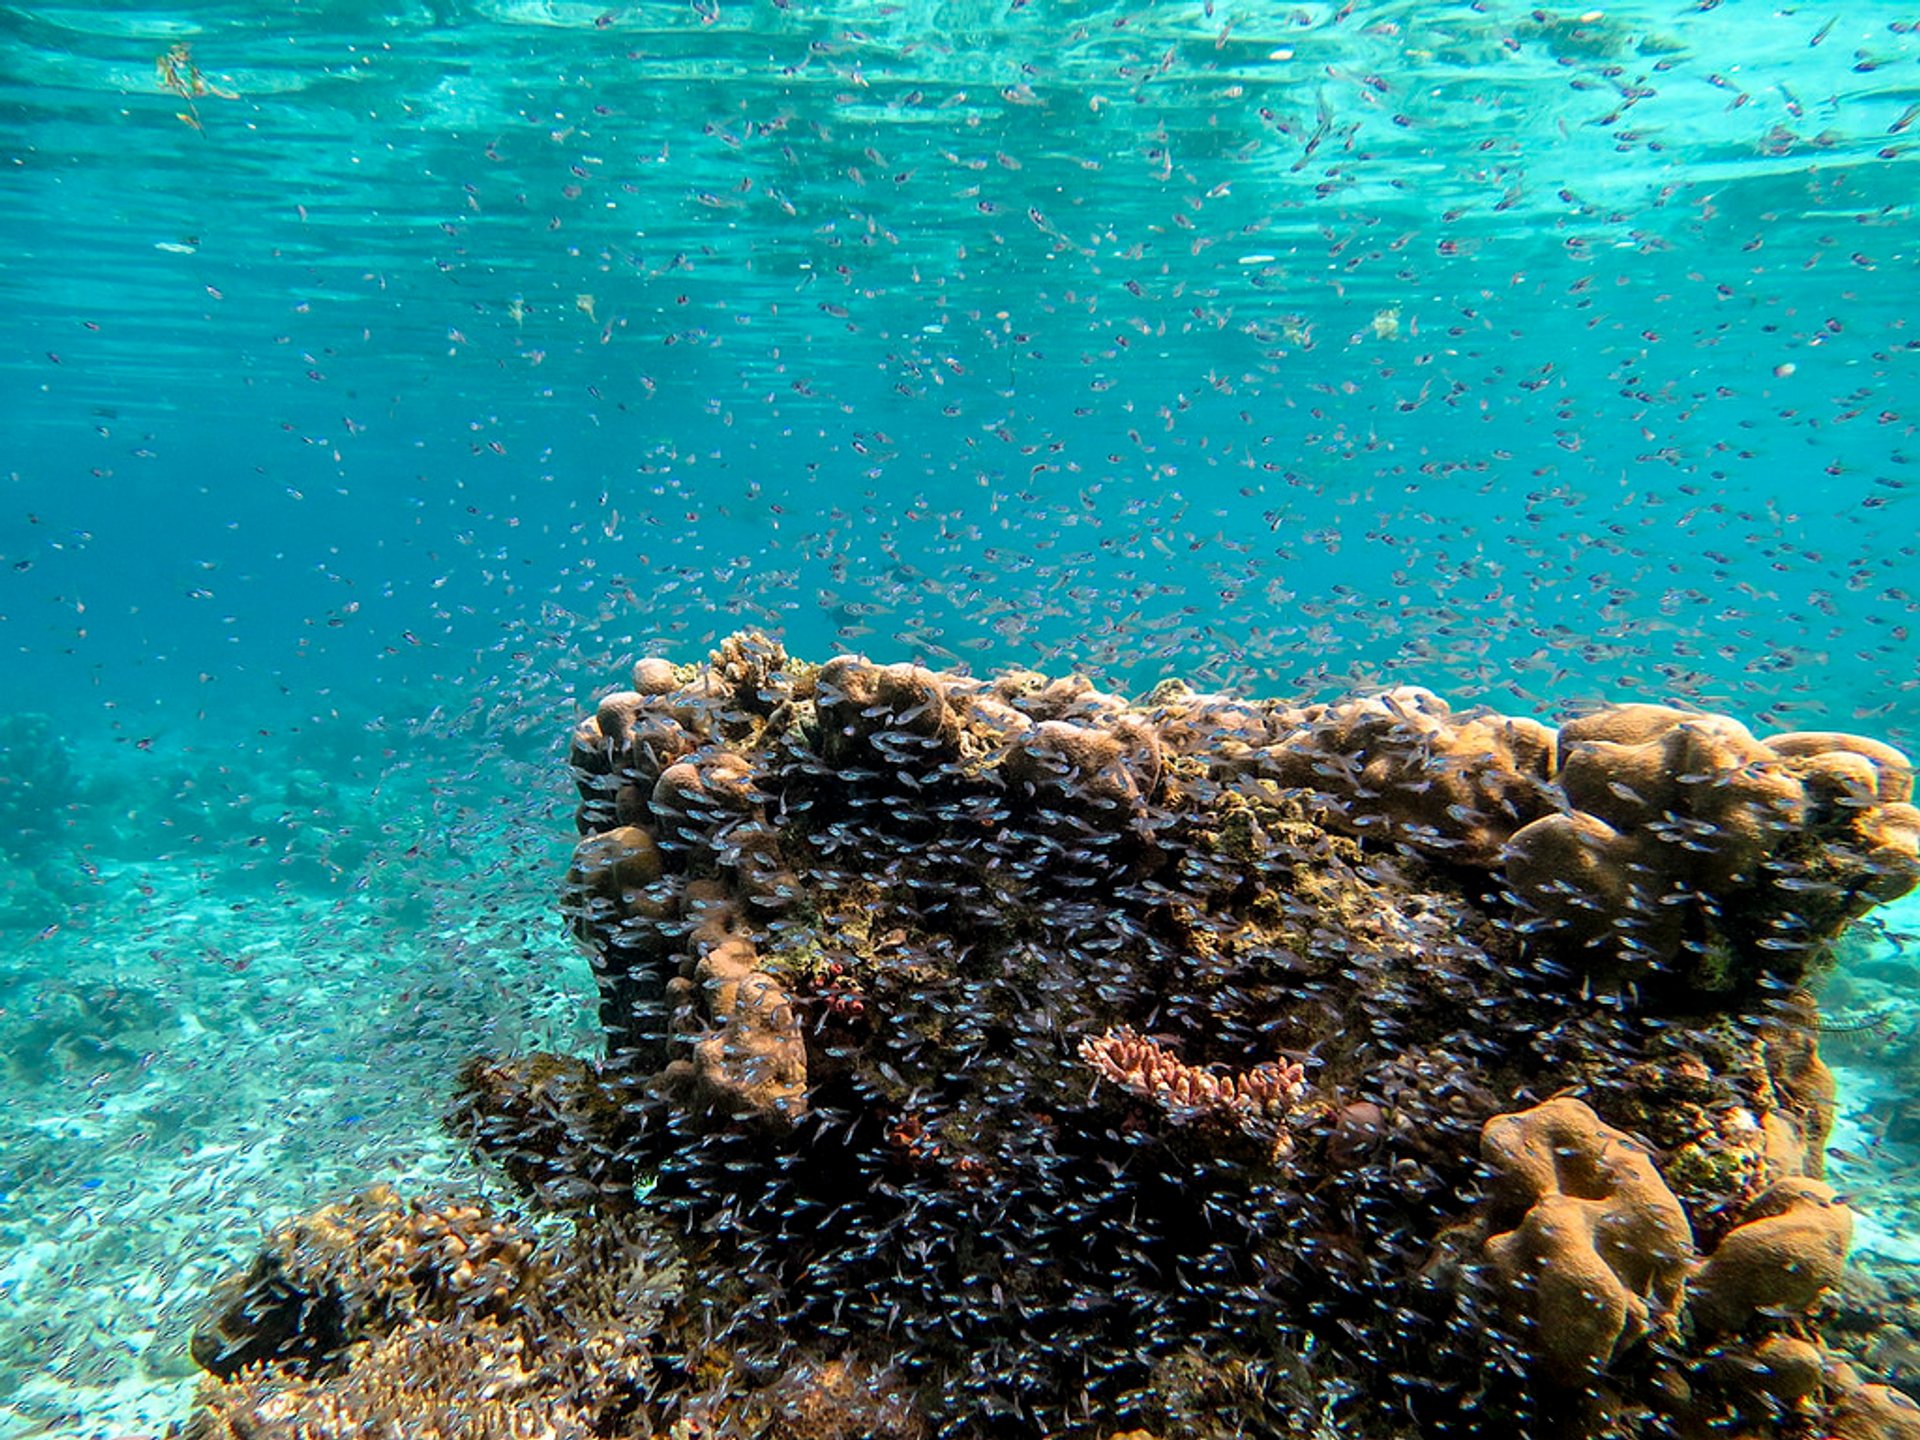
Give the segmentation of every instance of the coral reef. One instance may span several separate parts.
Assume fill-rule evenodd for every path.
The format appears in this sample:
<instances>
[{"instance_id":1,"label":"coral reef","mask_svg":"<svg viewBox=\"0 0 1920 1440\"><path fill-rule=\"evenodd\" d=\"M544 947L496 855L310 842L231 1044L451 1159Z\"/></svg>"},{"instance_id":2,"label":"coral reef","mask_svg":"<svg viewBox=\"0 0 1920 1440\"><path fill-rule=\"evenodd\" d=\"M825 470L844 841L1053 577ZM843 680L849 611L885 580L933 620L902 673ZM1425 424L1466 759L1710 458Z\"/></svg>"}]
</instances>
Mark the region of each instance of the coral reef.
<instances>
[{"instance_id":1,"label":"coral reef","mask_svg":"<svg viewBox=\"0 0 1920 1440\"><path fill-rule=\"evenodd\" d=\"M64 731L52 717L31 712L0 716L0 936L9 931L38 931L65 918L74 897L76 879L67 849L84 799Z\"/></svg>"},{"instance_id":2,"label":"coral reef","mask_svg":"<svg viewBox=\"0 0 1920 1440\"><path fill-rule=\"evenodd\" d=\"M1328 813L1361 834L1378 834L1469 865L1497 867L1516 830L1554 810L1555 732L1532 719L1481 714L1457 720L1443 699L1418 687L1400 687L1380 694L1307 709L1285 717L1287 731L1268 752L1280 783L1338 799L1342 808Z\"/></svg>"},{"instance_id":3,"label":"coral reef","mask_svg":"<svg viewBox=\"0 0 1920 1440\"><path fill-rule=\"evenodd\" d=\"M0 934L9 931L38 931L63 919L68 910L68 897L58 878L43 867L35 867L0 853Z\"/></svg>"},{"instance_id":4,"label":"coral reef","mask_svg":"<svg viewBox=\"0 0 1920 1440\"><path fill-rule=\"evenodd\" d=\"M1804 990L1852 919L1920 877L1910 766L1893 750L1853 736L1752 736L1734 721L1650 706L1611 707L1563 726L1451 708L1413 688L1309 707L1158 688L1140 702L1024 671L986 679L843 655L816 667L749 633L693 666L649 658L573 732L579 834L563 909L593 959L606 1054L478 1059L462 1075L453 1128L500 1167L538 1222L375 1196L286 1230L216 1301L205 1326L203 1434L312 1437L365 1433L416 1406L412 1433L775 1436L1300 1435L1363 1419L1369 1435L1478 1435L1491 1415L1527 1436L1902 1434L1903 1403L1833 1331L1851 1214L1820 1178L1833 1092Z\"/></svg>"},{"instance_id":5,"label":"coral reef","mask_svg":"<svg viewBox=\"0 0 1920 1440\"><path fill-rule=\"evenodd\" d=\"M60 1080L83 1082L93 1088L121 1088L135 1081L152 1055L179 1037L179 1016L157 989L128 983L54 981L36 975L0 988L0 1008L13 1022L5 1049L0 1051L0 1073L16 1092Z\"/></svg>"}]
</instances>

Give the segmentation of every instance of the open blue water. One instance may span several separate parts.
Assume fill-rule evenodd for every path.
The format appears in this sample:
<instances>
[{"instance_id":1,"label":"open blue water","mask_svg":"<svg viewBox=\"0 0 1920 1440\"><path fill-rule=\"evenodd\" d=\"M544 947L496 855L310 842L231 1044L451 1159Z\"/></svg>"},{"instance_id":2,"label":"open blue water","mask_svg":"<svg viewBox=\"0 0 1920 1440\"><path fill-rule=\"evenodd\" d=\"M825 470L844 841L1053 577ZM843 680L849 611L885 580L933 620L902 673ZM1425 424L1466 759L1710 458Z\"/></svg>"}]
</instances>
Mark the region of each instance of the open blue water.
<instances>
[{"instance_id":1,"label":"open blue water","mask_svg":"<svg viewBox=\"0 0 1920 1440\"><path fill-rule=\"evenodd\" d=\"M1261 694L1324 695L1391 679L1549 719L1602 697L1681 700L1774 728L1847 728L1920 751L1920 449L1919 18L1886 4L1647 3L1551 12L1516 3L814 3L344 3L0 5L0 1080L0 1434L155 1434L191 1392L181 1316L268 1222L372 1178L438 1183L466 1173L435 1125L451 1066L473 1048L591 1047L590 983L552 904L570 833L563 740L578 710L645 652L691 659L743 624L781 633L792 653L1081 671L1135 693L1170 674ZM1882 968L1854 999L1906 1004L1905 970ZM1892 1200L1883 1248L1907 1239Z\"/></svg>"}]
</instances>

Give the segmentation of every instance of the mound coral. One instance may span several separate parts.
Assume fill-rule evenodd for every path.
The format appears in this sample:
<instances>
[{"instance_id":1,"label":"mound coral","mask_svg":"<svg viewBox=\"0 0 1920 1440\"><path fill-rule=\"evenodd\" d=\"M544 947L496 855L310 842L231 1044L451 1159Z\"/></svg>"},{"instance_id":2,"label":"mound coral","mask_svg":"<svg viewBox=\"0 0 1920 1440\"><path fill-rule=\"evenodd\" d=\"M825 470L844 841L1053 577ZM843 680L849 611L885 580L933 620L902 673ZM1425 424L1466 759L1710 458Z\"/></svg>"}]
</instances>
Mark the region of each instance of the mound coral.
<instances>
[{"instance_id":1,"label":"mound coral","mask_svg":"<svg viewBox=\"0 0 1920 1440\"><path fill-rule=\"evenodd\" d=\"M955 1436L1292 1434L1361 1417L1379 1434L1472 1435L1495 1413L1522 1435L1703 1433L1890 1411L1808 1354L1846 1248L1846 1213L1818 1183L1830 1095L1812 1002L1789 991L1851 917L1915 879L1910 770L1896 752L1849 736L1752 737L1732 720L1620 706L1559 730L1398 690L1323 707L1249 701L1163 684L1138 705L1081 681L1018 672L987 679L844 655L816 667L749 633L693 666L649 658L573 732L579 832L564 910L593 959L605 1055L478 1060L465 1072L454 1127L549 1216L531 1251L483 1217L459 1222L473 1278L383 1201L336 1245L277 1240L210 1321L208 1409L240 1434L326 1436L382 1422L415 1366L442 1429L511 1436L536 1406L558 1433ZM396 1270L381 1236L424 1252Z\"/></svg>"},{"instance_id":2,"label":"mound coral","mask_svg":"<svg viewBox=\"0 0 1920 1440\"><path fill-rule=\"evenodd\" d=\"M1700 1335L1742 1330L1757 1318L1808 1312L1842 1277L1852 1229L1851 1213L1827 1184L1798 1174L1782 1178L1749 1201L1705 1259L1698 1259L1686 1210L1667 1185L1646 1146L1606 1124L1580 1100L1564 1097L1490 1120L1482 1132L1483 1157L1492 1175L1482 1245L1490 1282L1506 1311L1522 1322L1521 1348L1540 1358L1543 1373L1568 1386L1583 1386L1644 1337L1675 1331L1682 1317ZM1763 1363L1784 1371L1778 1387L1810 1393L1783 1344L1792 1337L1774 1336L1755 1352Z\"/></svg>"},{"instance_id":3,"label":"mound coral","mask_svg":"<svg viewBox=\"0 0 1920 1440\"><path fill-rule=\"evenodd\" d=\"M1287 730L1263 755L1280 783L1336 798L1343 806L1336 814L1362 834L1373 833L1470 866L1496 867L1516 830L1553 809L1554 731L1532 719L1483 714L1457 717L1441 698L1419 687L1403 686L1380 694L1307 709L1286 716Z\"/></svg>"},{"instance_id":4,"label":"mound coral","mask_svg":"<svg viewBox=\"0 0 1920 1440\"><path fill-rule=\"evenodd\" d=\"M1686 1212L1664 1184L1646 1148L1601 1121L1589 1105L1564 1097L1489 1121L1483 1131L1482 1154L1493 1174L1491 1233L1482 1247L1496 1282L1507 1291L1531 1333L1529 1343L1556 1379L1576 1383L1605 1367L1621 1350L1673 1321L1694 1249ZM1512 1229L1498 1228L1510 1216Z\"/></svg>"},{"instance_id":5,"label":"mound coral","mask_svg":"<svg viewBox=\"0 0 1920 1440\"><path fill-rule=\"evenodd\" d=\"M1736 721L1646 704L1604 709L1560 728L1555 776L1564 807L1517 830L1509 839L1505 873L1515 892L1559 941L1635 977L1680 963L1693 984L1717 990L1759 974L1794 973L1849 920L1911 889L1920 877L1920 814L1912 806L1912 767L1896 750L1854 736L1800 733L1759 740Z\"/></svg>"},{"instance_id":6,"label":"mound coral","mask_svg":"<svg viewBox=\"0 0 1920 1440\"><path fill-rule=\"evenodd\" d=\"M1825 1182L1802 1177L1782 1179L1753 1200L1691 1280L1689 1311L1704 1328L1738 1330L1762 1312L1806 1311L1841 1279L1852 1232L1852 1214Z\"/></svg>"}]
</instances>

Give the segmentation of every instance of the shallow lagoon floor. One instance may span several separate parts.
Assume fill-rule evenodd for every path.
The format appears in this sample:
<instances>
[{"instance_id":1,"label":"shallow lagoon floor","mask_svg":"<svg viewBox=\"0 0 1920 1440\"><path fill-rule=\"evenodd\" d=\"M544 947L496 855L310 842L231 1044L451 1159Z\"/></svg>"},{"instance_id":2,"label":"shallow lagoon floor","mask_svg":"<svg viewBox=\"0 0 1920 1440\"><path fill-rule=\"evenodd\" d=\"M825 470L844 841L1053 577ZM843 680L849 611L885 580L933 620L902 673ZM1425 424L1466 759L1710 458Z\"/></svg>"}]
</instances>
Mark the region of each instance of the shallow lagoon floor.
<instances>
[{"instance_id":1,"label":"shallow lagoon floor","mask_svg":"<svg viewBox=\"0 0 1920 1440\"><path fill-rule=\"evenodd\" d=\"M386 1180L415 1193L446 1187L470 1192L487 1183L438 1125L458 1063L475 1050L592 1048L591 976L559 921L553 891L566 832L521 833L521 813L468 796L469 836L449 843L431 784L410 776L330 786L331 839L353 868L309 864L288 836L284 793L203 815L196 834L160 815L178 789L164 753L121 768L112 781L123 823L111 848L122 853L136 835L162 854L145 859L88 845L101 807L84 805L36 863L62 890L59 917L37 928L7 928L0 984L0 1066L9 1099L0 1116L0 1438L154 1436L187 1413L197 1373L185 1350L196 1311L215 1277L252 1257L265 1230L324 1199Z\"/></svg>"}]
</instances>

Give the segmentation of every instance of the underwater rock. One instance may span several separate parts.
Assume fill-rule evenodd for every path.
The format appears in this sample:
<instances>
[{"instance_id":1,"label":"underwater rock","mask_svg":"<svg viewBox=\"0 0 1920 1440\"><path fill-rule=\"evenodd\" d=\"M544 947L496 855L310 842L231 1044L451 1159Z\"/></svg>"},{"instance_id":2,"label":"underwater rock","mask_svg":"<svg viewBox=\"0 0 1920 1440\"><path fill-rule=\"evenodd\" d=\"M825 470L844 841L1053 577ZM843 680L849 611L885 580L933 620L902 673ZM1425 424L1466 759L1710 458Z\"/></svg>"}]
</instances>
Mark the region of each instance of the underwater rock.
<instances>
[{"instance_id":1,"label":"underwater rock","mask_svg":"<svg viewBox=\"0 0 1920 1440\"><path fill-rule=\"evenodd\" d=\"M5 854L0 854L0 933L11 931L39 931L64 919L68 912L68 901L54 876Z\"/></svg>"},{"instance_id":2,"label":"underwater rock","mask_svg":"<svg viewBox=\"0 0 1920 1440\"><path fill-rule=\"evenodd\" d=\"M451 1425L462 1393L492 1395L604 1436L801 1434L977 1437L1278 1434L1393 1415L1392 1433L1471 1436L1494 1414L1522 1435L1644 1434L1817 1402L1787 1341L1812 1332L1846 1246L1818 1177L1832 1097L1812 1001L1784 993L1859 910L1912 881L1900 757L1851 736L1757 740L1730 719L1620 706L1563 727L1451 707L1420 690L1300 707L1161 686L1142 702L1026 671L987 679L843 655L817 667L748 632L694 666L649 657L573 731L579 831L563 910L593 960L605 1054L477 1060L464 1071L453 1126L545 1215L508 1310L443 1305L436 1285L393 1276L366 1243L294 1246L255 1278L259 1323L216 1321L209 1410L336 1436L389 1415L411 1365ZM1751 1365L1780 1363L1775 1395L1711 1364ZM288 1287L328 1329L286 1324Z\"/></svg>"},{"instance_id":3,"label":"underwater rock","mask_svg":"<svg viewBox=\"0 0 1920 1440\"><path fill-rule=\"evenodd\" d=\"M16 1090L64 1079L97 1088L138 1083L153 1056L182 1037L181 1017L160 990L140 985L99 980L65 982L39 979L0 988L0 1011L9 1021L4 1049L0 1049L0 1073Z\"/></svg>"},{"instance_id":4,"label":"underwater rock","mask_svg":"<svg viewBox=\"0 0 1920 1440\"><path fill-rule=\"evenodd\" d=\"M78 892L76 857L70 853L70 844L79 841L78 821L89 801L80 776L75 771L66 733L52 716L34 713L0 714L0 937L9 931L39 931L66 918Z\"/></svg>"}]
</instances>

